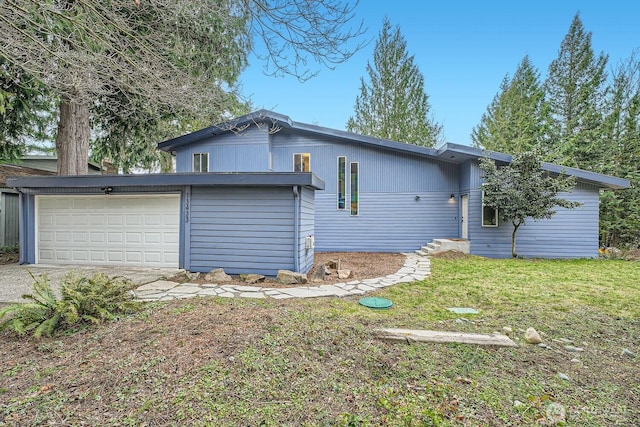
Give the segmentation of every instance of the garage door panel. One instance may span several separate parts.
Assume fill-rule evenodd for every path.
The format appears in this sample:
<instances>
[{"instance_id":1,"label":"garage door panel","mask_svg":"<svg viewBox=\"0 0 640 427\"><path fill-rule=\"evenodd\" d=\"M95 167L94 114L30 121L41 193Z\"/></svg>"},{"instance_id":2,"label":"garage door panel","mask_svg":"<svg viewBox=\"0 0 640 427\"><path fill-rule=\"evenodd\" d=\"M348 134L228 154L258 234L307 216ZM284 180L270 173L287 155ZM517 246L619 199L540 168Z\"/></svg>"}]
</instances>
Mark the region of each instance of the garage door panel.
<instances>
[{"instance_id":1,"label":"garage door panel","mask_svg":"<svg viewBox=\"0 0 640 427\"><path fill-rule=\"evenodd\" d=\"M46 263L113 264L165 267L178 267L179 257L179 195L161 195L129 197L108 195L104 196L38 196L37 262Z\"/></svg>"}]
</instances>

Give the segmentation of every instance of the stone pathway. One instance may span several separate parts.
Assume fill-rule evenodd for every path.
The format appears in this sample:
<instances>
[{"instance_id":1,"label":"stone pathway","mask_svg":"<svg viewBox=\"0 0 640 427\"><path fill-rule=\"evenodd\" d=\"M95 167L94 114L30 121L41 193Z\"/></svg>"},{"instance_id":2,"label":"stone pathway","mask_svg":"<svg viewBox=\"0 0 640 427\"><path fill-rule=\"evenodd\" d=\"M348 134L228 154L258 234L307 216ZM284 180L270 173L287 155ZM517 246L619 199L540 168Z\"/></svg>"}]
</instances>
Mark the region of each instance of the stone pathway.
<instances>
[{"instance_id":1,"label":"stone pathway","mask_svg":"<svg viewBox=\"0 0 640 427\"><path fill-rule=\"evenodd\" d=\"M430 275L430 259L414 254L405 254L406 259L402 268L394 274L382 277L342 283L313 286L304 286L285 288L277 288L249 286L187 283L180 283L163 280L152 282L138 287L134 292L137 300L144 301L163 301L208 296L215 296L229 298L271 298L276 299L321 297L334 296L340 297L358 295L371 291L400 283L407 283L424 279Z\"/></svg>"}]
</instances>

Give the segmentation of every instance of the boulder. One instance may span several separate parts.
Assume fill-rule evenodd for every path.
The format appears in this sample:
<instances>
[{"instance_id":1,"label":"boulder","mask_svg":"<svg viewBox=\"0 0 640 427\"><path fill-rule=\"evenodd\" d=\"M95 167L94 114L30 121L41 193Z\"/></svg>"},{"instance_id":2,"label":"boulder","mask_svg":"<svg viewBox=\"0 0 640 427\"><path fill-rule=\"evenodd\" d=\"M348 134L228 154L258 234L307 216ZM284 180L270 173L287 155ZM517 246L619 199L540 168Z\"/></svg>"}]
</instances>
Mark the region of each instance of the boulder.
<instances>
[{"instance_id":1,"label":"boulder","mask_svg":"<svg viewBox=\"0 0 640 427\"><path fill-rule=\"evenodd\" d=\"M336 262L336 260L330 260L325 263L326 267L330 268L331 269L340 269L340 262L339 258Z\"/></svg>"},{"instance_id":2,"label":"boulder","mask_svg":"<svg viewBox=\"0 0 640 427\"><path fill-rule=\"evenodd\" d=\"M225 273L223 269L222 268L219 268L212 270L204 276L205 281L214 283L230 281L232 280L232 277Z\"/></svg>"},{"instance_id":3,"label":"boulder","mask_svg":"<svg viewBox=\"0 0 640 427\"><path fill-rule=\"evenodd\" d=\"M240 275L240 279L244 282L248 284L253 284L257 283L262 282L265 280L265 276L257 274L247 274L245 275Z\"/></svg>"},{"instance_id":4,"label":"boulder","mask_svg":"<svg viewBox=\"0 0 640 427\"><path fill-rule=\"evenodd\" d=\"M328 274L327 269L328 268L324 265L322 264L317 266L311 278L312 282L318 282L323 281L325 280L325 276Z\"/></svg>"},{"instance_id":5,"label":"boulder","mask_svg":"<svg viewBox=\"0 0 640 427\"><path fill-rule=\"evenodd\" d=\"M351 277L352 275L352 271L350 270L344 269L337 270L338 279L347 279Z\"/></svg>"},{"instance_id":6,"label":"boulder","mask_svg":"<svg viewBox=\"0 0 640 427\"><path fill-rule=\"evenodd\" d=\"M283 284L302 284L307 283L307 278L306 274L298 273L287 270L278 270L277 278L277 282Z\"/></svg>"},{"instance_id":7,"label":"boulder","mask_svg":"<svg viewBox=\"0 0 640 427\"><path fill-rule=\"evenodd\" d=\"M534 344L538 344L542 342L542 340L539 334L534 328L530 327L525 331L525 340L527 343Z\"/></svg>"}]
</instances>

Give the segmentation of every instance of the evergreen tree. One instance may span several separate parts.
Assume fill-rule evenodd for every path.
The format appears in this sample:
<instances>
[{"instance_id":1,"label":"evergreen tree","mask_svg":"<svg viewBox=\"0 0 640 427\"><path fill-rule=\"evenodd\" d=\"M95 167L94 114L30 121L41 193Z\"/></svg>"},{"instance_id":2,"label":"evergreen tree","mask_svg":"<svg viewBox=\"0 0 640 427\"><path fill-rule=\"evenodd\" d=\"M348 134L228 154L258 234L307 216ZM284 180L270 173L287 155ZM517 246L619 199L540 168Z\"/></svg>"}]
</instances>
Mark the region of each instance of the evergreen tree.
<instances>
[{"instance_id":1,"label":"evergreen tree","mask_svg":"<svg viewBox=\"0 0 640 427\"><path fill-rule=\"evenodd\" d=\"M369 62L366 69L370 82L361 77L361 89L355 103L355 115L348 119L346 126L349 131L371 136L418 145L432 147L442 138L442 126L429 119L430 106L428 102L428 96L424 90L424 78L414 61L414 56L408 56L407 44L398 27L392 28L389 20L385 18L382 29L375 45L373 65Z\"/></svg>"},{"instance_id":2,"label":"evergreen tree","mask_svg":"<svg viewBox=\"0 0 640 427\"><path fill-rule=\"evenodd\" d=\"M141 105L148 119L161 121L167 113L176 118L183 114L204 115L223 114L232 110L227 101L237 102L235 86L253 47L253 37L261 38L267 71L276 74L290 73L304 80L314 75L307 64L314 63L332 67L350 57L361 45L352 46L351 42L362 34L362 28L347 28L353 16L354 6L339 0L215 0L157 0L153 1L119 0L93 2L69 0L23 1L0 1L0 59L43 85L59 101L56 146L58 157L58 173L64 175L86 173L93 124L99 123L102 129L127 129L129 114ZM149 144L147 139L135 139L142 144ZM117 127L102 126L120 121Z\"/></svg>"},{"instance_id":3,"label":"evergreen tree","mask_svg":"<svg viewBox=\"0 0 640 427\"><path fill-rule=\"evenodd\" d=\"M51 124L51 116L49 112L52 108L52 103L46 91L46 87L26 73L6 62L0 56L0 162L7 161L17 161L32 142L39 142L46 138L47 126Z\"/></svg>"},{"instance_id":4,"label":"evergreen tree","mask_svg":"<svg viewBox=\"0 0 640 427\"><path fill-rule=\"evenodd\" d=\"M483 115L480 123L473 130L471 136L474 146L488 150L516 154L542 147L546 138L548 119L548 105L545 101L544 92L541 85L538 72L531 63L529 57L525 56L519 65L512 79L506 75L500 87L501 91L495 97Z\"/></svg>"},{"instance_id":5,"label":"evergreen tree","mask_svg":"<svg viewBox=\"0 0 640 427\"><path fill-rule=\"evenodd\" d=\"M605 158L606 164L604 172L628 179L632 188L602 192L600 200L600 243L606 246L640 246L640 61L639 52L634 52L628 61L620 64L614 72L610 93L608 113L605 123L605 138L609 143Z\"/></svg>"},{"instance_id":6,"label":"evergreen tree","mask_svg":"<svg viewBox=\"0 0 640 427\"><path fill-rule=\"evenodd\" d=\"M568 33L562 41L558 56L550 65L545 87L553 120L550 132L551 160L564 165L597 171L602 170L603 146L602 129L604 106L607 56L602 53L596 57L591 46L591 33L585 31L578 14L576 14L569 29Z\"/></svg>"},{"instance_id":7,"label":"evergreen tree","mask_svg":"<svg viewBox=\"0 0 640 427\"><path fill-rule=\"evenodd\" d=\"M513 226L512 237L512 256L517 258L516 243L516 235L519 228L529 218L535 221L551 218L556 213L555 206L572 209L580 205L580 203L557 197L558 192L570 192L575 186L575 177L568 177L561 175L554 177L541 169L541 157L536 150L526 152L514 155L510 164L498 168L493 160L487 157L480 158L480 166L483 172L483 183L481 187L484 193L483 204L498 210L500 220L511 222Z\"/></svg>"}]
</instances>

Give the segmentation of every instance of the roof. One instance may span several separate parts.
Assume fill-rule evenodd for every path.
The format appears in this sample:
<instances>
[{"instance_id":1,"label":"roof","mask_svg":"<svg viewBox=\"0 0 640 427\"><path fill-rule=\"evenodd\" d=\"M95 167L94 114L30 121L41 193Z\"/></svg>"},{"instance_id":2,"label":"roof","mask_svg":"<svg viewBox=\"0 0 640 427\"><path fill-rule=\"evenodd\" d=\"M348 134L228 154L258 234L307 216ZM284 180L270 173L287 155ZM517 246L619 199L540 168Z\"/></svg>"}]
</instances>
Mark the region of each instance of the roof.
<instances>
[{"instance_id":1,"label":"roof","mask_svg":"<svg viewBox=\"0 0 640 427\"><path fill-rule=\"evenodd\" d=\"M26 155L16 162L16 164L40 170L57 173L57 156L53 155ZM92 162L88 162L88 167L89 173L99 174L101 170L100 166Z\"/></svg>"},{"instance_id":2,"label":"roof","mask_svg":"<svg viewBox=\"0 0 640 427\"><path fill-rule=\"evenodd\" d=\"M25 176L54 175L55 172L44 171L44 170L27 167L21 165L7 164L0 164L0 187L5 187L7 186L6 182L8 177L21 176Z\"/></svg>"},{"instance_id":3,"label":"roof","mask_svg":"<svg viewBox=\"0 0 640 427\"><path fill-rule=\"evenodd\" d=\"M70 176L29 177L11 178L6 181L8 185L17 188L88 188L147 186L151 187L160 186L182 186L187 185L198 186L303 186L320 190L324 190L324 182L313 173L303 172L268 172L252 173L228 172L226 173L174 173L134 175L92 175Z\"/></svg>"},{"instance_id":4,"label":"roof","mask_svg":"<svg viewBox=\"0 0 640 427\"><path fill-rule=\"evenodd\" d=\"M513 156L504 153L490 152L474 147L459 144L447 143L438 148L425 147L367 136L351 132L333 129L294 121L288 116L268 110L261 109L235 119L159 143L157 148L172 153L178 148L209 139L213 136L240 131L248 125L260 123L268 123L276 129L288 129L296 132L319 135L345 141L364 144L382 149L421 156L451 163L461 164L469 160L476 160L482 157L487 156L499 162L510 163ZM552 173L564 173L575 177L580 180L602 188L617 189L626 188L630 186L629 180L545 162L541 165L543 169Z\"/></svg>"}]
</instances>

